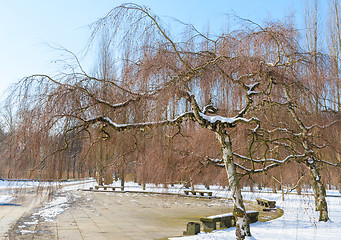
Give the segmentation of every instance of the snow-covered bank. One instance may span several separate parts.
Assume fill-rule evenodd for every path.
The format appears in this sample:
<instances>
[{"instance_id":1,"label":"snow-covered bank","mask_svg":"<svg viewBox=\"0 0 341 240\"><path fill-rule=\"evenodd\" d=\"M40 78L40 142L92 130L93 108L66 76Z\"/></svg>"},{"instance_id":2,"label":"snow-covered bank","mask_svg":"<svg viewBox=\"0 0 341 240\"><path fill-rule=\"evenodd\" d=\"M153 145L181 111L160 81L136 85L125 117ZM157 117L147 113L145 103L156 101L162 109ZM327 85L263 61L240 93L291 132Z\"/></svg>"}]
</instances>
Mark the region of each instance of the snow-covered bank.
<instances>
[{"instance_id":1,"label":"snow-covered bank","mask_svg":"<svg viewBox=\"0 0 341 240\"><path fill-rule=\"evenodd\" d=\"M47 188L59 190L61 189L62 192L80 189L81 188L88 188L95 185L95 179L87 179L86 180L68 181L62 182L58 182L30 181L16 181L4 180L0 180L0 203L9 203L15 199L16 191L26 189L35 189L39 188L40 189Z\"/></svg>"},{"instance_id":2,"label":"snow-covered bank","mask_svg":"<svg viewBox=\"0 0 341 240\"><path fill-rule=\"evenodd\" d=\"M10 195L0 195L0 203L7 203L11 202L14 198Z\"/></svg>"},{"instance_id":3,"label":"snow-covered bank","mask_svg":"<svg viewBox=\"0 0 341 240\"><path fill-rule=\"evenodd\" d=\"M95 180L91 178L90 179L80 180L74 180L59 182L61 181L48 181L44 182L43 180L41 181L37 181L21 180L23 181L17 180L14 181L10 180L1 180L0 183L0 191L3 190L21 189L26 188L48 187L64 187L77 186L77 188L92 186L95 184Z\"/></svg>"}]
</instances>

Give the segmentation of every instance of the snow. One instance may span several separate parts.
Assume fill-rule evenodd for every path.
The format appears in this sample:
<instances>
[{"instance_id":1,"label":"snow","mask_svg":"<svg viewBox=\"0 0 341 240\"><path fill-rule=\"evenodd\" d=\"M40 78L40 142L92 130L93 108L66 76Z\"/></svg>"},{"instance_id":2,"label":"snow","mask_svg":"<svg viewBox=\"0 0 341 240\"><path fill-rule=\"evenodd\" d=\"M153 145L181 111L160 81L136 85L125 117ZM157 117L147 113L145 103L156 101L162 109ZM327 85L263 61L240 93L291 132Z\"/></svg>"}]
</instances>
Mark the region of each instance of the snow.
<instances>
[{"instance_id":1,"label":"snow","mask_svg":"<svg viewBox=\"0 0 341 240\"><path fill-rule=\"evenodd\" d=\"M232 124L237 122L240 121L247 123L254 121L260 121L256 118L252 118L248 119L240 117L234 117L228 118L230 117L224 117L217 115L213 116L209 116L203 113L199 112L199 115L204 119L209 122L213 124L217 122L218 121L222 123Z\"/></svg>"},{"instance_id":2,"label":"snow","mask_svg":"<svg viewBox=\"0 0 341 240\"><path fill-rule=\"evenodd\" d=\"M57 192L52 200L45 203L39 210L28 217L29 220L20 223L18 233L21 233L22 235L33 234L38 233L35 231L29 230L30 226L38 225L40 221L47 222L54 222L56 217L67 209L73 201L79 197L75 193L71 194L70 191L74 190L78 190L80 188L88 188L95 185L95 181L92 179L86 179L88 180L77 181L55 182L27 181L29 180L19 181L9 181L5 180L0 182L0 203L8 203L16 199L11 195L15 195L17 190L24 189L35 189L39 187L41 190L43 186L43 188L56 190Z\"/></svg>"},{"instance_id":3,"label":"snow","mask_svg":"<svg viewBox=\"0 0 341 240\"><path fill-rule=\"evenodd\" d=\"M199 113L202 118L210 122L210 123L214 123L218 121L220 121L222 123L231 123L235 122L235 118L228 118L220 116L209 116L202 113Z\"/></svg>"},{"instance_id":4,"label":"snow","mask_svg":"<svg viewBox=\"0 0 341 240\"><path fill-rule=\"evenodd\" d=\"M248 88L249 88L250 91L254 89L254 88L260 84L260 82L253 82L255 83L246 84L244 85Z\"/></svg>"},{"instance_id":5,"label":"snow","mask_svg":"<svg viewBox=\"0 0 341 240\"><path fill-rule=\"evenodd\" d=\"M336 239L341 229L341 208L339 207L341 203L341 198L333 196L340 196L340 194L335 191L327 191L327 195L331 195L327 199L331 221L327 222L328 223L318 221L319 217L318 212L314 211L315 205L314 198L310 193L305 195L287 194L285 196L285 201L281 201L281 194L259 192L257 193L243 192L244 199L249 200L254 200L257 198L263 198L276 201L276 206L284 210L284 215L277 219L265 223L259 222L251 224L251 229L252 237L246 239L269 240L279 240L298 239L302 240L321 239ZM235 239L235 228L230 228L225 230L219 230L212 233L201 233L195 236L190 236L178 238L169 238L172 240L185 240L224 239Z\"/></svg>"},{"instance_id":6,"label":"snow","mask_svg":"<svg viewBox=\"0 0 341 240\"><path fill-rule=\"evenodd\" d=\"M69 203L69 200L67 196L61 196L59 197L55 197L52 201L47 203L48 204L44 206L43 209L32 215L41 217L44 221L48 221L53 222L54 218L63 212L65 211L63 210L69 206L68 201ZM35 222L37 221L36 219Z\"/></svg>"},{"instance_id":7,"label":"snow","mask_svg":"<svg viewBox=\"0 0 341 240\"><path fill-rule=\"evenodd\" d=\"M10 195L0 195L0 203L7 203L11 202L14 198Z\"/></svg>"},{"instance_id":8,"label":"snow","mask_svg":"<svg viewBox=\"0 0 341 240\"><path fill-rule=\"evenodd\" d=\"M88 179L86 180L69 181L59 182L60 181L49 182L39 181L25 180L19 181L21 180L16 181L10 180L4 180L0 181L0 191L3 190L23 189L26 188L47 187L60 187L73 186L77 186L69 189L75 189L77 190L80 186L84 185L89 184L89 183L93 185L95 181L92 179Z\"/></svg>"},{"instance_id":9,"label":"snow","mask_svg":"<svg viewBox=\"0 0 341 240\"><path fill-rule=\"evenodd\" d=\"M234 123L239 120L246 122L247 122L251 121L244 118L236 117L229 118L227 117L218 116L220 115L213 116L209 116L200 112L199 113L199 114L201 117L209 122L214 124L215 123L218 121L222 123L226 123L230 124Z\"/></svg>"},{"instance_id":10,"label":"snow","mask_svg":"<svg viewBox=\"0 0 341 240\"><path fill-rule=\"evenodd\" d=\"M209 219L211 219L221 217L228 217L233 216L233 213L226 213L228 214L223 214L215 215L207 217Z\"/></svg>"},{"instance_id":11,"label":"snow","mask_svg":"<svg viewBox=\"0 0 341 240\"><path fill-rule=\"evenodd\" d=\"M247 95L250 95L248 96L257 94L261 93L258 91L254 91L248 90Z\"/></svg>"},{"instance_id":12,"label":"snow","mask_svg":"<svg viewBox=\"0 0 341 240\"><path fill-rule=\"evenodd\" d=\"M233 213L225 213L227 214L223 214L215 215L207 217L207 218L211 219L219 217L228 217L233 216ZM247 211L247 213L253 213L257 211L255 211Z\"/></svg>"}]
</instances>

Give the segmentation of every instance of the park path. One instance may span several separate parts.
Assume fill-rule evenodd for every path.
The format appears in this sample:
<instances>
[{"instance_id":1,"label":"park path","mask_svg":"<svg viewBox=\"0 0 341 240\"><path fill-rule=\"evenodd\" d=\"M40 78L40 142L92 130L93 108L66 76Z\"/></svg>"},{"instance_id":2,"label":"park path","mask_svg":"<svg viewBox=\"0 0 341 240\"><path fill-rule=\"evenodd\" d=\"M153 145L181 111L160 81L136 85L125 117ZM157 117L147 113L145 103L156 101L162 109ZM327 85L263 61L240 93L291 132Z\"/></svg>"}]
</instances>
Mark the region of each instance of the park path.
<instances>
[{"instance_id":1,"label":"park path","mask_svg":"<svg viewBox=\"0 0 341 240\"><path fill-rule=\"evenodd\" d=\"M199 199L195 198L160 195L151 195L128 193L79 192L81 199L75 203L72 207L63 214L58 217L55 226L55 239L69 239L76 240L91 239L140 240L157 239L174 236L181 236L186 227L187 222L192 221L197 221L201 217L215 214L219 214L231 211L230 205L220 200Z\"/></svg>"},{"instance_id":2,"label":"park path","mask_svg":"<svg viewBox=\"0 0 341 240\"><path fill-rule=\"evenodd\" d=\"M42 205L43 202L47 200L47 193L43 192L37 193L36 191L28 190L20 190L15 196L15 200L11 204L5 205L0 205L0 240L9 239L8 231L12 225L16 224L16 222L24 216L30 213L34 209Z\"/></svg>"},{"instance_id":3,"label":"park path","mask_svg":"<svg viewBox=\"0 0 341 240\"><path fill-rule=\"evenodd\" d=\"M110 191L106 192L80 191L74 190L66 193L73 196L72 200L64 210L66 210L52 221L39 221L39 223L30 225L26 222L32 222L32 217L35 211L28 212L28 207L20 212L16 213L18 217L24 215L16 225L12 227L7 239L24 240L28 239L33 240L53 239L58 240L62 239L79 240L112 240L138 240L161 239L169 237L182 236L186 228L187 223L193 221L198 222L200 217L202 217L232 212L232 205L231 200L225 199L214 199L157 194L126 193ZM248 210L255 210L256 204L247 205ZM19 211L14 208L8 208L8 211ZM21 227L25 225L25 230Z\"/></svg>"}]
</instances>

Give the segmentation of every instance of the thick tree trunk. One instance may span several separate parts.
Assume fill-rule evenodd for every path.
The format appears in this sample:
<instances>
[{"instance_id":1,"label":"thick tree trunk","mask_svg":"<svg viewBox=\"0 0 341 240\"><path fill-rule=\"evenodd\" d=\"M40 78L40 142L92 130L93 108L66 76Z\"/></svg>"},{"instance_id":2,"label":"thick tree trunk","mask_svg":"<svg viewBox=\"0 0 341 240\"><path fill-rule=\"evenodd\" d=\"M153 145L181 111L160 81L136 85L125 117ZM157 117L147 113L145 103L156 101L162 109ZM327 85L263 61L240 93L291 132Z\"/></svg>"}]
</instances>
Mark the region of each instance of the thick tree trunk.
<instances>
[{"instance_id":1,"label":"thick tree trunk","mask_svg":"<svg viewBox=\"0 0 341 240\"><path fill-rule=\"evenodd\" d=\"M324 186L322 182L321 181L321 177L315 162L313 159L308 159L307 161L313 181L313 186L315 197L316 212L317 211L321 212L320 213L319 221L325 221L325 222L329 220L328 214L328 210L326 198L326 191Z\"/></svg>"},{"instance_id":2,"label":"thick tree trunk","mask_svg":"<svg viewBox=\"0 0 341 240\"><path fill-rule=\"evenodd\" d=\"M236 167L233 160L232 146L229 135L225 130L223 130L217 133L217 137L221 145L222 157L225 164L227 174L229 182L229 186L231 187L232 197L234 205L234 211L233 213L236 219L236 239L239 240L245 239L246 236L251 236L250 230L250 226L248 221L245 208L243 203L243 199L241 194L241 190L239 186L239 178L237 175Z\"/></svg>"}]
</instances>

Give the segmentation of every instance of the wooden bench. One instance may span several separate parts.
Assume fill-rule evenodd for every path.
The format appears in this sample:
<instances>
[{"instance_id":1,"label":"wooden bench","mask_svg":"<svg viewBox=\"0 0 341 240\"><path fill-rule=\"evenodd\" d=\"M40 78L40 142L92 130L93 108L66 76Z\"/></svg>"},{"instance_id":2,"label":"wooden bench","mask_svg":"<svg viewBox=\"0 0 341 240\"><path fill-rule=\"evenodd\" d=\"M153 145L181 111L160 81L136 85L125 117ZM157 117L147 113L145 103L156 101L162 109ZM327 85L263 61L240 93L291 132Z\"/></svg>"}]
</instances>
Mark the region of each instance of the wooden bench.
<instances>
[{"instance_id":1,"label":"wooden bench","mask_svg":"<svg viewBox=\"0 0 341 240\"><path fill-rule=\"evenodd\" d=\"M220 224L220 228L222 229L236 226L236 223L235 218L232 213L226 213L228 214L224 214L211 216L204 218L200 218L200 220L203 224L205 233L206 232L212 232L212 231L217 229L217 222L221 223ZM258 221L258 218L259 212L255 211L247 211L246 213L249 220L249 223L253 223Z\"/></svg>"},{"instance_id":2,"label":"wooden bench","mask_svg":"<svg viewBox=\"0 0 341 240\"><path fill-rule=\"evenodd\" d=\"M188 190L184 190L185 195L189 195L190 192L193 196L194 195L199 194L201 196L205 196L205 194L208 196L212 196L213 193L210 191L203 191L195 190L197 191Z\"/></svg>"},{"instance_id":3,"label":"wooden bench","mask_svg":"<svg viewBox=\"0 0 341 240\"><path fill-rule=\"evenodd\" d=\"M271 201L264 199L257 198L256 200L258 205L265 206L263 207L270 208L275 208L276 202L277 201Z\"/></svg>"}]
</instances>

